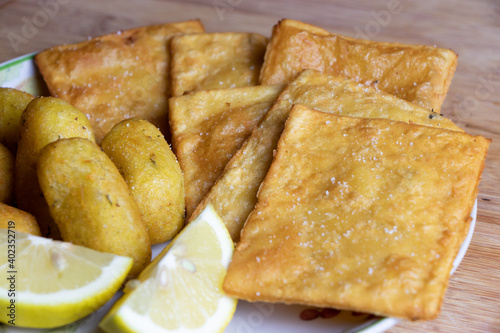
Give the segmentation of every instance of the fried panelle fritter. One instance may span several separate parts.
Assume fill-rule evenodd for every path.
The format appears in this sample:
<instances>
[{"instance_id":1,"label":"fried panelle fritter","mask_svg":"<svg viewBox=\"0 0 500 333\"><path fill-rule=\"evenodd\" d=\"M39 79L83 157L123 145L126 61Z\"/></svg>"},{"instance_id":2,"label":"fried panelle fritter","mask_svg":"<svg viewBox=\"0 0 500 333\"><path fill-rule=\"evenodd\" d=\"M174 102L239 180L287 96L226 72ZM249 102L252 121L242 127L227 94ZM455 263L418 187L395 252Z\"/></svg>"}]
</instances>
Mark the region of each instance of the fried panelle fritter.
<instances>
[{"instance_id":1,"label":"fried panelle fritter","mask_svg":"<svg viewBox=\"0 0 500 333\"><path fill-rule=\"evenodd\" d=\"M313 70L306 70L294 81L288 84L257 128L252 133L240 149L227 164L221 176L197 208L195 212L201 212L206 205L212 204L227 226L234 240L238 240L240 231L248 215L255 206L257 191L268 170L272 160L273 153L292 105L299 103L318 110L348 116L375 118L383 118L462 131L448 119L436 113L430 112L414 104L379 91L375 88L356 83L338 76L323 74Z\"/></svg>"},{"instance_id":2,"label":"fried panelle fritter","mask_svg":"<svg viewBox=\"0 0 500 333\"><path fill-rule=\"evenodd\" d=\"M252 33L227 33L194 34L175 37L172 41L171 47L172 53L171 71L172 85L172 96L179 96L189 92L204 90L252 86L259 84L259 75L263 61L268 39L260 34Z\"/></svg>"},{"instance_id":3,"label":"fried panelle fritter","mask_svg":"<svg viewBox=\"0 0 500 333\"><path fill-rule=\"evenodd\" d=\"M170 121L172 133L173 146L184 175L186 194L186 215L188 219L198 204L210 189L223 170L226 164L261 120L276 99L282 88L281 86L256 86L250 87L223 89L207 91L201 91L170 99Z\"/></svg>"},{"instance_id":4,"label":"fried panelle fritter","mask_svg":"<svg viewBox=\"0 0 500 333\"><path fill-rule=\"evenodd\" d=\"M330 307L410 319L431 319L438 315L453 261L468 231L471 213L490 140L460 132L379 119L345 117L312 110L298 105L293 108L279 143L276 156L258 194L257 206L247 220L223 285L227 295L248 300L304 304L321 307Z\"/></svg>"},{"instance_id":5,"label":"fried panelle fritter","mask_svg":"<svg viewBox=\"0 0 500 333\"><path fill-rule=\"evenodd\" d=\"M35 60L52 96L58 97L65 100L84 112L91 122L96 136L96 142L100 144L105 134L117 123L124 119L139 117L146 119L161 129L164 134L168 132L168 98L170 90L169 64L170 60L169 42L172 37L186 33L204 32L204 28L199 20L141 27L95 38L74 44L53 47L36 55Z\"/></svg>"},{"instance_id":6,"label":"fried panelle fritter","mask_svg":"<svg viewBox=\"0 0 500 333\"><path fill-rule=\"evenodd\" d=\"M344 76L357 82L364 83L368 82L376 84L379 89L439 113L441 105L444 100L456 68L458 56L451 50L422 45L412 45L396 43L378 42L351 38L335 34L314 26L297 21L287 19L281 21L274 27L272 36L266 52L265 59L260 78L262 84L284 84L293 80L304 69L313 69L325 72Z\"/></svg>"}]
</instances>

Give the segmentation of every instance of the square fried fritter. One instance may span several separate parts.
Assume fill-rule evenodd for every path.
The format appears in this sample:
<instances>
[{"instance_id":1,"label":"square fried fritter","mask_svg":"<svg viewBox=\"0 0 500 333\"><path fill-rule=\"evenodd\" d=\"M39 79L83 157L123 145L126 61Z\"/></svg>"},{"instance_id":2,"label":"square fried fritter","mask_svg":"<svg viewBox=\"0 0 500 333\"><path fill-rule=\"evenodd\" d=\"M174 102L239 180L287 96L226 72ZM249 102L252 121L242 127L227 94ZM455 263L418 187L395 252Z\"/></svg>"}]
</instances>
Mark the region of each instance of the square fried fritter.
<instances>
[{"instance_id":1,"label":"square fried fritter","mask_svg":"<svg viewBox=\"0 0 500 333\"><path fill-rule=\"evenodd\" d=\"M138 117L148 120L161 129L165 135L168 130L168 97L170 90L169 65L170 57L169 42L172 37L186 33L204 32L204 28L199 20L141 27L99 37L78 43L53 47L37 54L35 60L51 94L70 103L87 115L95 132L96 142L100 143L105 135L115 124L124 119Z\"/></svg>"},{"instance_id":2,"label":"square fried fritter","mask_svg":"<svg viewBox=\"0 0 500 333\"><path fill-rule=\"evenodd\" d=\"M224 291L230 296L253 301L292 303L357 311L410 319L431 319L438 315L454 258L468 231L471 213L490 140L460 132L381 119L346 117L308 109L297 104L291 112L278 145L276 156L258 194L258 203L246 222L223 285Z\"/></svg>"},{"instance_id":3,"label":"square fried fritter","mask_svg":"<svg viewBox=\"0 0 500 333\"><path fill-rule=\"evenodd\" d=\"M292 105L299 103L318 110L348 116L375 118L383 118L461 131L452 121L436 113L430 112L414 104L379 91L375 88L356 83L339 76L321 73L313 70L306 70L295 80L287 85L258 127L252 133L239 150L227 164L221 176L203 199L193 215L198 215L206 205L211 204L224 221L234 241L238 241L240 231L248 215L255 206L257 191L268 170L272 160L273 153Z\"/></svg>"},{"instance_id":4,"label":"square fried fritter","mask_svg":"<svg viewBox=\"0 0 500 333\"><path fill-rule=\"evenodd\" d=\"M314 26L297 21L287 19L279 22L274 28L266 53L260 79L262 84L282 84L292 81L304 69L312 69L344 76L357 82L364 83L369 82L377 85L379 89L439 113L441 105L444 100L456 68L458 56L451 50L423 45L412 45L397 43L380 42L356 39L335 34Z\"/></svg>"},{"instance_id":5,"label":"square fried fritter","mask_svg":"<svg viewBox=\"0 0 500 333\"><path fill-rule=\"evenodd\" d=\"M172 96L179 96L189 92L203 90L253 86L259 84L259 75L263 61L268 39L260 34L252 33L227 33L216 33L194 34L175 37L172 41L171 47L172 53L171 71L172 83Z\"/></svg>"},{"instance_id":6,"label":"square fried fritter","mask_svg":"<svg viewBox=\"0 0 500 333\"><path fill-rule=\"evenodd\" d=\"M274 102L281 91L283 86L255 86L251 87L234 88L195 92L187 95L170 98L170 119L173 147L183 172L186 196L186 217L189 218L196 207L210 189L223 170L226 164L247 138Z\"/></svg>"}]
</instances>

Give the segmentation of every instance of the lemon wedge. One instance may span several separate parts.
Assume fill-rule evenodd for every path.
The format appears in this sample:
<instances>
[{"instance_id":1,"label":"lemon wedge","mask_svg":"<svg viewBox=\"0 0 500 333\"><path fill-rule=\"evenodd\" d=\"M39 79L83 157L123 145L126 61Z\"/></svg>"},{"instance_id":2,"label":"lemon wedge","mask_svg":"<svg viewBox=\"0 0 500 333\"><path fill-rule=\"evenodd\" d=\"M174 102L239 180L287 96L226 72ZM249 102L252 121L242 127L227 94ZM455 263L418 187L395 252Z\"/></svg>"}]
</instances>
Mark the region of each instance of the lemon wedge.
<instances>
[{"instance_id":1,"label":"lemon wedge","mask_svg":"<svg viewBox=\"0 0 500 333\"><path fill-rule=\"evenodd\" d=\"M222 332L233 316L236 306L236 299L226 297L222 290L222 283L232 256L234 245L225 225L212 207L208 206L198 217L186 226L140 275L137 280L130 281L124 289L124 295L113 307L100 324L101 328L109 333L124 332L145 332L149 333L164 332Z\"/></svg>"},{"instance_id":2,"label":"lemon wedge","mask_svg":"<svg viewBox=\"0 0 500 333\"><path fill-rule=\"evenodd\" d=\"M132 259L107 253L100 252L68 243L22 233L7 229L0 229L0 254L1 258L0 275L0 321L7 324L23 327L40 328L50 328L64 325L82 318L96 310L106 303L116 292L120 288L132 265Z\"/></svg>"}]
</instances>

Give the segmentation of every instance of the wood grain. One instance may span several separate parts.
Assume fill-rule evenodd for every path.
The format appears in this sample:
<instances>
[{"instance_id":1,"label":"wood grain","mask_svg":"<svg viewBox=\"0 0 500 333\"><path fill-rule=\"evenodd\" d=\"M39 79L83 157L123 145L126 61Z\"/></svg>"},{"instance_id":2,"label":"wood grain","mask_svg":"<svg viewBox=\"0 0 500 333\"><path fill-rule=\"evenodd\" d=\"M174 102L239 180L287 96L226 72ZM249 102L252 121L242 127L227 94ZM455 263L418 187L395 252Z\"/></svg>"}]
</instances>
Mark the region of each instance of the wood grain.
<instances>
[{"instance_id":1,"label":"wood grain","mask_svg":"<svg viewBox=\"0 0 500 333\"><path fill-rule=\"evenodd\" d=\"M288 1L212 0L171 1L149 0L142 1L124 0L88 0L84 1L68 0L12 1L0 1L0 62L28 53L44 49L54 45L79 41L94 36L142 25L200 18L209 32L222 31L247 31L270 35L272 26L281 18L299 19L337 33L353 36L363 35L374 40L429 44L452 49L459 54L459 64L448 95L441 111L472 134L480 134L493 139L488 156L480 188L476 229L469 249L461 265L452 278L444 301L442 314L435 320L426 322L401 322L388 332L500 332L500 326L500 2L493 0L468 1L464 0L421 1L401 0L363 1L292 0ZM42 6L57 1L59 5L53 11L53 16L43 21ZM36 33L25 35L27 22L37 22ZM12 44L13 34L25 37L22 43ZM387 8L396 3L398 10L391 13Z\"/></svg>"}]
</instances>

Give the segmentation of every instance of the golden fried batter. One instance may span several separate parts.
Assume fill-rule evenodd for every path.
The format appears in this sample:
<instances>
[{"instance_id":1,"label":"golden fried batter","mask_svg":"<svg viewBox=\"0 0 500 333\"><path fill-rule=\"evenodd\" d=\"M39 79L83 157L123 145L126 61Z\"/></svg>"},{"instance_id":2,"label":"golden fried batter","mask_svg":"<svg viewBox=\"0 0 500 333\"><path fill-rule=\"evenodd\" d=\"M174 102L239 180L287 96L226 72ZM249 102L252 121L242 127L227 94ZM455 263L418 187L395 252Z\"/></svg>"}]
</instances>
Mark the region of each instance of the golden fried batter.
<instances>
[{"instance_id":1,"label":"golden fried batter","mask_svg":"<svg viewBox=\"0 0 500 333\"><path fill-rule=\"evenodd\" d=\"M17 89L0 87L0 143L5 145L11 151L15 153L20 133L20 122L21 114L29 103L33 100L34 96L26 92Z\"/></svg>"},{"instance_id":2,"label":"golden fried batter","mask_svg":"<svg viewBox=\"0 0 500 333\"><path fill-rule=\"evenodd\" d=\"M14 200L15 178L15 156L7 147L0 143L0 203L12 204Z\"/></svg>"},{"instance_id":3,"label":"golden fried batter","mask_svg":"<svg viewBox=\"0 0 500 333\"><path fill-rule=\"evenodd\" d=\"M375 118L383 118L461 131L454 123L437 113L429 112L414 104L379 91L375 88L356 83L341 77L322 73L312 70L306 70L294 81L288 84L257 128L252 133L240 149L227 164L221 176L202 201L193 216L201 212L206 205L211 204L224 221L234 240L238 240L240 231L248 215L255 206L257 191L268 170L272 160L273 153L292 105L299 103L318 110L348 116Z\"/></svg>"},{"instance_id":4,"label":"golden fried batter","mask_svg":"<svg viewBox=\"0 0 500 333\"><path fill-rule=\"evenodd\" d=\"M9 229L14 231L26 233L31 234L37 236L42 236L40 229L36 220L34 216L26 212L16 208L0 202L0 229Z\"/></svg>"},{"instance_id":5,"label":"golden fried batter","mask_svg":"<svg viewBox=\"0 0 500 333\"><path fill-rule=\"evenodd\" d=\"M186 215L188 219L196 207L222 172L224 167L233 155L241 146L274 102L281 91L282 86L257 86L251 87L236 88L202 91L170 99L170 121L172 132L173 145L182 170L184 175L186 194Z\"/></svg>"},{"instance_id":6,"label":"golden fried batter","mask_svg":"<svg viewBox=\"0 0 500 333\"><path fill-rule=\"evenodd\" d=\"M379 119L345 117L311 110L296 104L291 113L279 142L276 156L258 194L258 204L247 220L224 282L223 288L228 295L248 300L306 304L321 307L330 307L411 319L431 319L438 315L453 261L469 228L470 217L490 140L460 132Z\"/></svg>"},{"instance_id":7,"label":"golden fried batter","mask_svg":"<svg viewBox=\"0 0 500 333\"><path fill-rule=\"evenodd\" d=\"M115 124L124 119L138 117L148 120L161 129L163 133L168 132L168 97L170 90L169 68L170 52L168 44L171 38L179 34L201 32L205 31L199 20L143 27L122 31L75 44L57 46L40 53L34 58L51 94L67 101L85 113L90 120L96 136L96 142L100 144L104 136Z\"/></svg>"},{"instance_id":8,"label":"golden fried batter","mask_svg":"<svg viewBox=\"0 0 500 333\"><path fill-rule=\"evenodd\" d=\"M376 42L351 38L331 33L325 30L295 20L282 20L274 27L272 36L266 52L265 59L260 78L262 84L283 84L291 81L304 69L313 69L344 76L357 82L364 83L369 82L377 85L379 89L401 98L415 103L429 110L439 111L447 92L456 67L458 56L450 50L422 45L409 45L397 43Z\"/></svg>"},{"instance_id":9,"label":"golden fried batter","mask_svg":"<svg viewBox=\"0 0 500 333\"><path fill-rule=\"evenodd\" d=\"M259 84L259 75L263 61L268 39L261 35L254 33L229 33L196 34L174 37L171 44L172 56L171 68L172 88L172 96L180 96L187 92L203 90L253 86Z\"/></svg>"}]
</instances>

